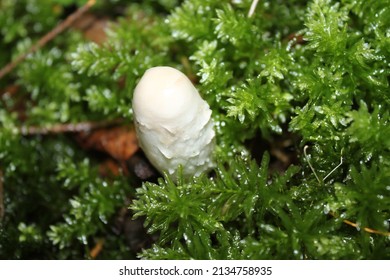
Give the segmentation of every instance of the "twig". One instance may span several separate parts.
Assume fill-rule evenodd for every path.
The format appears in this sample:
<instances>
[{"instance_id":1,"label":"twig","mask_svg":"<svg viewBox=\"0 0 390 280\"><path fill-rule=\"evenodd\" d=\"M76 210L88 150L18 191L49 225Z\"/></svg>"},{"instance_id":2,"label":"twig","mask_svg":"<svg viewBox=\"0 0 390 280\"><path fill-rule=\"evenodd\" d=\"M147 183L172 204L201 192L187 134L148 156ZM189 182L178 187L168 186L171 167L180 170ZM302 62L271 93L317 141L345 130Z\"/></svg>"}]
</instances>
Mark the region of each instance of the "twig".
<instances>
[{"instance_id":1,"label":"twig","mask_svg":"<svg viewBox=\"0 0 390 280\"><path fill-rule=\"evenodd\" d=\"M260 0L253 0L253 1L251 5L250 9L248 13L248 18L252 17L252 15L253 15L259 1Z\"/></svg>"},{"instance_id":2,"label":"twig","mask_svg":"<svg viewBox=\"0 0 390 280\"><path fill-rule=\"evenodd\" d=\"M340 160L340 163L334 168L321 180L318 176L314 168L311 164L311 163L307 154L307 151L308 145L305 145L303 152L304 152L304 155L311 169L317 180L320 184L325 182L328 177L343 164L343 158L341 155ZM342 149L341 153L342 155L343 150Z\"/></svg>"},{"instance_id":3,"label":"twig","mask_svg":"<svg viewBox=\"0 0 390 280\"><path fill-rule=\"evenodd\" d=\"M372 233L386 236L390 236L390 232L386 232L380 231L366 227L364 227L363 230L369 233ZM359 227L357 224L345 219L343 221L344 223L354 227L356 228L360 228Z\"/></svg>"},{"instance_id":4,"label":"twig","mask_svg":"<svg viewBox=\"0 0 390 280\"><path fill-rule=\"evenodd\" d=\"M4 199L3 178L3 173L1 169L0 170L0 223L3 220L5 211L4 203Z\"/></svg>"},{"instance_id":5,"label":"twig","mask_svg":"<svg viewBox=\"0 0 390 280\"><path fill-rule=\"evenodd\" d=\"M309 165L309 167L310 167L318 182L321 183L321 181L317 175L317 172L316 174L315 170L311 164L309 159L307 155L307 151L308 145L305 145L304 149L303 152L304 150L304 155Z\"/></svg>"},{"instance_id":6,"label":"twig","mask_svg":"<svg viewBox=\"0 0 390 280\"><path fill-rule=\"evenodd\" d=\"M366 232L370 233L377 234L385 236L390 236L390 232L379 231L377 230L366 227L365 227L362 229ZM346 219L343 220L344 223L353 227L357 229L360 228L357 224ZM329 213L334 217L338 217L339 216L332 212Z\"/></svg>"},{"instance_id":7,"label":"twig","mask_svg":"<svg viewBox=\"0 0 390 280\"><path fill-rule=\"evenodd\" d=\"M58 124L47 127L38 127L32 126L30 127L24 126L19 129L20 133L25 136L32 135L46 135L51 134L68 133L85 132L93 130L98 128L107 127L118 124L123 123L123 120L118 119L116 120L96 122L83 122L72 124Z\"/></svg>"},{"instance_id":8,"label":"twig","mask_svg":"<svg viewBox=\"0 0 390 280\"><path fill-rule=\"evenodd\" d=\"M323 178L323 182L336 170L343 164L343 158L341 155L340 159L340 163L331 171ZM342 152L341 153L342 155Z\"/></svg>"},{"instance_id":9,"label":"twig","mask_svg":"<svg viewBox=\"0 0 390 280\"><path fill-rule=\"evenodd\" d=\"M103 248L104 242L105 240L103 238L99 238L97 242L93 249L90 252L90 257L93 259L95 259L99 254Z\"/></svg>"},{"instance_id":10,"label":"twig","mask_svg":"<svg viewBox=\"0 0 390 280\"><path fill-rule=\"evenodd\" d=\"M26 53L22 54L15 59L0 70L0 80L9 73L30 54L33 53L45 45L66 29L73 24L75 20L79 18L81 15L87 11L95 4L96 0L89 0L86 4L77 10L77 11L70 15L62 22L49 32L42 37L38 42L31 47L29 49Z\"/></svg>"}]
</instances>

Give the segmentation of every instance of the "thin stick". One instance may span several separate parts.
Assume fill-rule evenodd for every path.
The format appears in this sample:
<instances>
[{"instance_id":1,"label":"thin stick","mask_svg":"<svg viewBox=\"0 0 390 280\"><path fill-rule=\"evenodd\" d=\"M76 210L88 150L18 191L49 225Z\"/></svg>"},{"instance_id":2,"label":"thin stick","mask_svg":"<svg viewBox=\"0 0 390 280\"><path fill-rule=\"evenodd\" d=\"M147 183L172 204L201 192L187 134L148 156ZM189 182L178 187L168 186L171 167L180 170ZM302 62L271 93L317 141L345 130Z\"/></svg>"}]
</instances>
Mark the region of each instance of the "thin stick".
<instances>
[{"instance_id":1,"label":"thin stick","mask_svg":"<svg viewBox=\"0 0 390 280\"><path fill-rule=\"evenodd\" d=\"M24 126L19 129L20 133L25 136L32 135L46 135L51 134L68 133L85 132L93 130L99 128L107 127L119 124L124 122L118 119L116 120L97 122L83 122L72 124L57 124L47 127L36 127L34 126L30 127Z\"/></svg>"},{"instance_id":2,"label":"thin stick","mask_svg":"<svg viewBox=\"0 0 390 280\"><path fill-rule=\"evenodd\" d=\"M390 232L386 232L380 231L366 227L365 227L362 229L366 232L370 233L377 234L385 236L390 236ZM353 227L357 229L360 227L357 224L346 219L343 220L344 223ZM331 212L330 213L333 217L337 217L337 215L335 213Z\"/></svg>"},{"instance_id":3,"label":"thin stick","mask_svg":"<svg viewBox=\"0 0 390 280\"><path fill-rule=\"evenodd\" d=\"M343 158L341 155L340 162L333 170L328 173L328 175L327 175L323 178L323 182L336 170L343 164Z\"/></svg>"},{"instance_id":4,"label":"thin stick","mask_svg":"<svg viewBox=\"0 0 390 280\"><path fill-rule=\"evenodd\" d=\"M314 168L311 164L311 163L307 154L307 150L308 146L307 144L304 148L304 155L310 167L316 178L319 183L321 183L325 182L328 177L343 164L343 158L341 155L340 159L340 163L334 168L321 180L320 179L316 173ZM342 155L342 151L343 151L342 149L341 153Z\"/></svg>"},{"instance_id":5,"label":"thin stick","mask_svg":"<svg viewBox=\"0 0 390 280\"><path fill-rule=\"evenodd\" d=\"M311 164L309 159L307 155L307 151L308 145L305 145L304 150L304 155L309 165L309 167L310 167L318 182L321 183L321 181L317 175L315 171L315 170Z\"/></svg>"},{"instance_id":6,"label":"thin stick","mask_svg":"<svg viewBox=\"0 0 390 280\"><path fill-rule=\"evenodd\" d=\"M103 238L99 238L97 242L93 249L90 252L90 256L92 259L96 259L96 258L100 253L102 251L105 240Z\"/></svg>"},{"instance_id":7,"label":"thin stick","mask_svg":"<svg viewBox=\"0 0 390 280\"><path fill-rule=\"evenodd\" d=\"M3 179L3 173L1 169L0 170L0 223L3 220L5 211L4 202L4 198Z\"/></svg>"},{"instance_id":8,"label":"thin stick","mask_svg":"<svg viewBox=\"0 0 390 280\"><path fill-rule=\"evenodd\" d=\"M259 1L260 0L253 0L252 4L251 5L250 9L248 13L248 16L249 18L252 17L253 13L254 14L256 8Z\"/></svg>"},{"instance_id":9,"label":"thin stick","mask_svg":"<svg viewBox=\"0 0 390 280\"><path fill-rule=\"evenodd\" d=\"M70 26L84 13L87 11L95 4L96 0L89 0L86 4L80 8L75 12L67 17L66 19L45 35L25 53L19 56L13 61L9 63L4 67L0 71L0 80L9 73L30 54L33 53L45 45Z\"/></svg>"},{"instance_id":10,"label":"thin stick","mask_svg":"<svg viewBox=\"0 0 390 280\"><path fill-rule=\"evenodd\" d=\"M366 227L364 227L363 230L369 233L372 233L386 236L390 236L390 232L386 232L380 231ZM354 227L356 228L360 228L359 227L356 223L354 223L348 220L343 220L344 223Z\"/></svg>"}]
</instances>

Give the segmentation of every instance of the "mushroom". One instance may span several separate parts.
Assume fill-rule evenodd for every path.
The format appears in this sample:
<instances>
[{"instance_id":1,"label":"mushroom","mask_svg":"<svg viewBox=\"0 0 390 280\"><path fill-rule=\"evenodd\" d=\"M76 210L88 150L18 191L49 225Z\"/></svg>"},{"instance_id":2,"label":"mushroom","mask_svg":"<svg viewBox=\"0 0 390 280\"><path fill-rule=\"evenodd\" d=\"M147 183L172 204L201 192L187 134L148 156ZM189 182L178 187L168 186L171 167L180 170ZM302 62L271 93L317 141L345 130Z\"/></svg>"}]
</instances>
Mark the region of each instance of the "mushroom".
<instances>
[{"instance_id":1,"label":"mushroom","mask_svg":"<svg viewBox=\"0 0 390 280\"><path fill-rule=\"evenodd\" d=\"M215 135L214 126L211 116L211 111L206 101L202 99L197 90L188 78L181 72L171 67L159 66L148 69L144 74L135 89L132 103L136 130L139 143L146 156L156 169L167 174L176 180L178 165L182 166L183 176L197 176L208 171L214 166L213 153L215 146Z\"/></svg>"}]
</instances>

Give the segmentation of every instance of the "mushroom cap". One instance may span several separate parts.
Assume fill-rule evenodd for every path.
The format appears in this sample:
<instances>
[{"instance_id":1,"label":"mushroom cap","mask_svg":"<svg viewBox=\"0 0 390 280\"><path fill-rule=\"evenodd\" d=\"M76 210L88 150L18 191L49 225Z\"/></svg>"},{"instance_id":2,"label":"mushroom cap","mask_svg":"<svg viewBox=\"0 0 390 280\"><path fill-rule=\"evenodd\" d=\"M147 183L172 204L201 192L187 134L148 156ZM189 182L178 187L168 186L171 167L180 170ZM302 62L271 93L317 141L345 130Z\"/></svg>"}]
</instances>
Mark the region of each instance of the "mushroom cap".
<instances>
[{"instance_id":1,"label":"mushroom cap","mask_svg":"<svg viewBox=\"0 0 390 280\"><path fill-rule=\"evenodd\" d=\"M197 175L213 167L212 153L215 145L215 135L213 122L211 118L211 111L207 102L203 100L189 79L182 73L174 68L163 66L157 66L146 71L135 89L133 97L133 110L136 130L140 145L151 163L160 171L174 176L178 166L182 164L184 176Z\"/></svg>"},{"instance_id":2,"label":"mushroom cap","mask_svg":"<svg viewBox=\"0 0 390 280\"><path fill-rule=\"evenodd\" d=\"M158 66L147 70L139 82L135 89L133 99L133 112L139 122L146 126L155 126L162 125L169 130L173 130L178 127L184 126L193 121L195 115L197 115L199 107L203 101L198 92L189 79L181 72L171 67L163 66Z\"/></svg>"}]
</instances>

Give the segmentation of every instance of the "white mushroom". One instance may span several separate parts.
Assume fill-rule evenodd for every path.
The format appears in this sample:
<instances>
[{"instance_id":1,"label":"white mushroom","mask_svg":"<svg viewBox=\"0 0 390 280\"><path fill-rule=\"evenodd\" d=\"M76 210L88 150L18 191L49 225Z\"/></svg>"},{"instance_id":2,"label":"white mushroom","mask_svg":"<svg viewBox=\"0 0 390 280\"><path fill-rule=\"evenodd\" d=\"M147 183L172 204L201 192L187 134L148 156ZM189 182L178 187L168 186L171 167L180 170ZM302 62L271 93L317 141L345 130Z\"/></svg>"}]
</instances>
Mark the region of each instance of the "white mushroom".
<instances>
[{"instance_id":1,"label":"white mushroom","mask_svg":"<svg viewBox=\"0 0 390 280\"><path fill-rule=\"evenodd\" d=\"M151 68L145 72L135 89L132 103L136 130L140 145L150 162L161 172L166 172L176 179L176 172L179 165L183 166L183 174L187 176L198 175L211 169L214 164L212 156L215 145L215 137L214 126L211 116L211 111L208 104L202 99L197 90L188 78L182 72L170 67L161 66Z\"/></svg>"}]
</instances>

